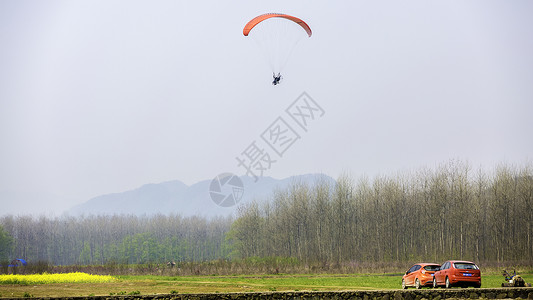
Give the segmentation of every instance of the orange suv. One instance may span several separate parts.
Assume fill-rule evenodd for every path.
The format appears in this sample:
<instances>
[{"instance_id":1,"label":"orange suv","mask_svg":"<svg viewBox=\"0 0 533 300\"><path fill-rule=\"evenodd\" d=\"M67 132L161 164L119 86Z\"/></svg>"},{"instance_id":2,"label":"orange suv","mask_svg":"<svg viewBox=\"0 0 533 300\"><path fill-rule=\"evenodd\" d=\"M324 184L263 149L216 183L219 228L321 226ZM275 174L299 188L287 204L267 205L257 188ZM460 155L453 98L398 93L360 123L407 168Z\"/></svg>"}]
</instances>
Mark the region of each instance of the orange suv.
<instances>
[{"instance_id":1,"label":"orange suv","mask_svg":"<svg viewBox=\"0 0 533 300\"><path fill-rule=\"evenodd\" d=\"M405 274L402 278L402 288L406 289L409 287L415 287L419 289L424 286L431 286L433 283L433 275L440 266L439 264L431 263L419 263L412 266Z\"/></svg>"},{"instance_id":2,"label":"orange suv","mask_svg":"<svg viewBox=\"0 0 533 300\"><path fill-rule=\"evenodd\" d=\"M444 263L437 272L435 272L433 280L433 287L444 286L445 288L449 288L453 286L472 286L478 289L481 285L481 273L478 266L475 263L467 261L458 261L452 260Z\"/></svg>"}]
</instances>

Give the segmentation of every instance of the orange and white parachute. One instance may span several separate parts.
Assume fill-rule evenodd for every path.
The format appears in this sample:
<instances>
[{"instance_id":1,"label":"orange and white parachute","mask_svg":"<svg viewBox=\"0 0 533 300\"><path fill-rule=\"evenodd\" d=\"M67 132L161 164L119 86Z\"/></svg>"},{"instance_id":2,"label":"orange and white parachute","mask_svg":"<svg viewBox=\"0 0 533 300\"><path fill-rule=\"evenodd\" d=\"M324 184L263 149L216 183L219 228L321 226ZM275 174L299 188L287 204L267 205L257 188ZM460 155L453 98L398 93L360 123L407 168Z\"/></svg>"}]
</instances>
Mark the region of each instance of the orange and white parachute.
<instances>
[{"instance_id":1,"label":"orange and white parachute","mask_svg":"<svg viewBox=\"0 0 533 300\"><path fill-rule=\"evenodd\" d=\"M312 31L308 24L302 20L296 17L290 15L278 13L267 13L258 16L249 21L245 26L243 30L243 35L248 36L251 30L259 23L271 18L283 18L294 22L299 25L305 30L309 37L313 36L312 35Z\"/></svg>"},{"instance_id":2,"label":"orange and white parachute","mask_svg":"<svg viewBox=\"0 0 533 300\"><path fill-rule=\"evenodd\" d=\"M266 58L272 70L273 74L277 74L282 71L295 47L302 38L312 36L312 31L309 25L301 19L287 14L277 13L267 13L258 16L250 20L243 29L243 35L248 36L256 42Z\"/></svg>"}]
</instances>

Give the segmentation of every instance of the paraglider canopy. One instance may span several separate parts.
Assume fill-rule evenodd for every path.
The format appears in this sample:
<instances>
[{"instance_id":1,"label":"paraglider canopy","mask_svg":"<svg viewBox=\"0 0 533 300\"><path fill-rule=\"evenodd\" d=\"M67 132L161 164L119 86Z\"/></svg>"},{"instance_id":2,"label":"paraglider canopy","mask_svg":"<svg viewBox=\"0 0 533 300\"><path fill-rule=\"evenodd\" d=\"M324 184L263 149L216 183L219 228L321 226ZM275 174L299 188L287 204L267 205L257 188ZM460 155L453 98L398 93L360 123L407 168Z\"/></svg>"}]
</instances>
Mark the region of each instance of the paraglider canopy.
<instances>
[{"instance_id":1,"label":"paraglider canopy","mask_svg":"<svg viewBox=\"0 0 533 300\"><path fill-rule=\"evenodd\" d=\"M273 74L280 74L283 70L290 56L296 45L303 37L312 37L312 31L309 25L301 19L287 14L277 13L266 13L253 18L243 27L243 35L256 42L261 51L269 64ZM274 85L278 84L281 77L276 80L276 76L274 76Z\"/></svg>"},{"instance_id":2,"label":"paraglider canopy","mask_svg":"<svg viewBox=\"0 0 533 300\"><path fill-rule=\"evenodd\" d=\"M270 18L284 18L292 21L298 24L299 25L305 30L309 37L313 36L312 35L312 32L310 26L302 20L296 17L285 14L275 13L268 13L261 15L254 18L247 23L244 28L243 31L244 36L248 36L249 32L258 24L261 22Z\"/></svg>"}]
</instances>

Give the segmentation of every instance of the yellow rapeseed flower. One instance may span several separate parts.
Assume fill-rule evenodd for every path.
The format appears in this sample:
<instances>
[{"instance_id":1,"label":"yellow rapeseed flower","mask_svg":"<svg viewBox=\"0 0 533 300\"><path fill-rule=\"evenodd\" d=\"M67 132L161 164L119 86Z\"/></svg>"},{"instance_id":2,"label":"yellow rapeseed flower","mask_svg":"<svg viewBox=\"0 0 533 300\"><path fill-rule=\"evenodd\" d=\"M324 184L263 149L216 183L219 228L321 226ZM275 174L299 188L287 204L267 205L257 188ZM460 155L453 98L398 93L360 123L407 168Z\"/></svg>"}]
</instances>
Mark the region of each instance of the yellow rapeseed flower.
<instances>
[{"instance_id":1,"label":"yellow rapeseed flower","mask_svg":"<svg viewBox=\"0 0 533 300\"><path fill-rule=\"evenodd\" d=\"M69 273L51 274L45 273L41 274L19 275L0 275L0 284L19 284L24 285L37 284L60 283L99 283L116 281L117 279L115 277L106 275L93 275L85 273L79 272Z\"/></svg>"}]
</instances>

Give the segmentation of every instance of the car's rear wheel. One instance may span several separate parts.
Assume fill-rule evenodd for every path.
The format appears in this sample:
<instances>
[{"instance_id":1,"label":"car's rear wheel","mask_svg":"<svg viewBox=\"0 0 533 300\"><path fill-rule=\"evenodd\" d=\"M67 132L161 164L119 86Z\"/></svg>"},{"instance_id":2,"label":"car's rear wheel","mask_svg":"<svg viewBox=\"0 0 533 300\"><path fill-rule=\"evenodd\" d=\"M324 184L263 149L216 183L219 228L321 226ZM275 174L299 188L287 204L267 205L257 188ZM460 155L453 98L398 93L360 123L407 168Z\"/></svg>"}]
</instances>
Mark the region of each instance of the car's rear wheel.
<instances>
[{"instance_id":1,"label":"car's rear wheel","mask_svg":"<svg viewBox=\"0 0 533 300\"><path fill-rule=\"evenodd\" d=\"M418 278L416 278L415 281L415 285L416 289L420 289L421 287L420 282Z\"/></svg>"},{"instance_id":2,"label":"car's rear wheel","mask_svg":"<svg viewBox=\"0 0 533 300\"><path fill-rule=\"evenodd\" d=\"M445 287L447 288L451 288L451 284L448 277L446 277L445 282Z\"/></svg>"},{"instance_id":3,"label":"car's rear wheel","mask_svg":"<svg viewBox=\"0 0 533 300\"><path fill-rule=\"evenodd\" d=\"M402 289L407 289L407 286L404 279L402 279Z\"/></svg>"},{"instance_id":4,"label":"car's rear wheel","mask_svg":"<svg viewBox=\"0 0 533 300\"><path fill-rule=\"evenodd\" d=\"M434 276L433 281L433 288L438 288L438 286L436 278Z\"/></svg>"}]
</instances>

